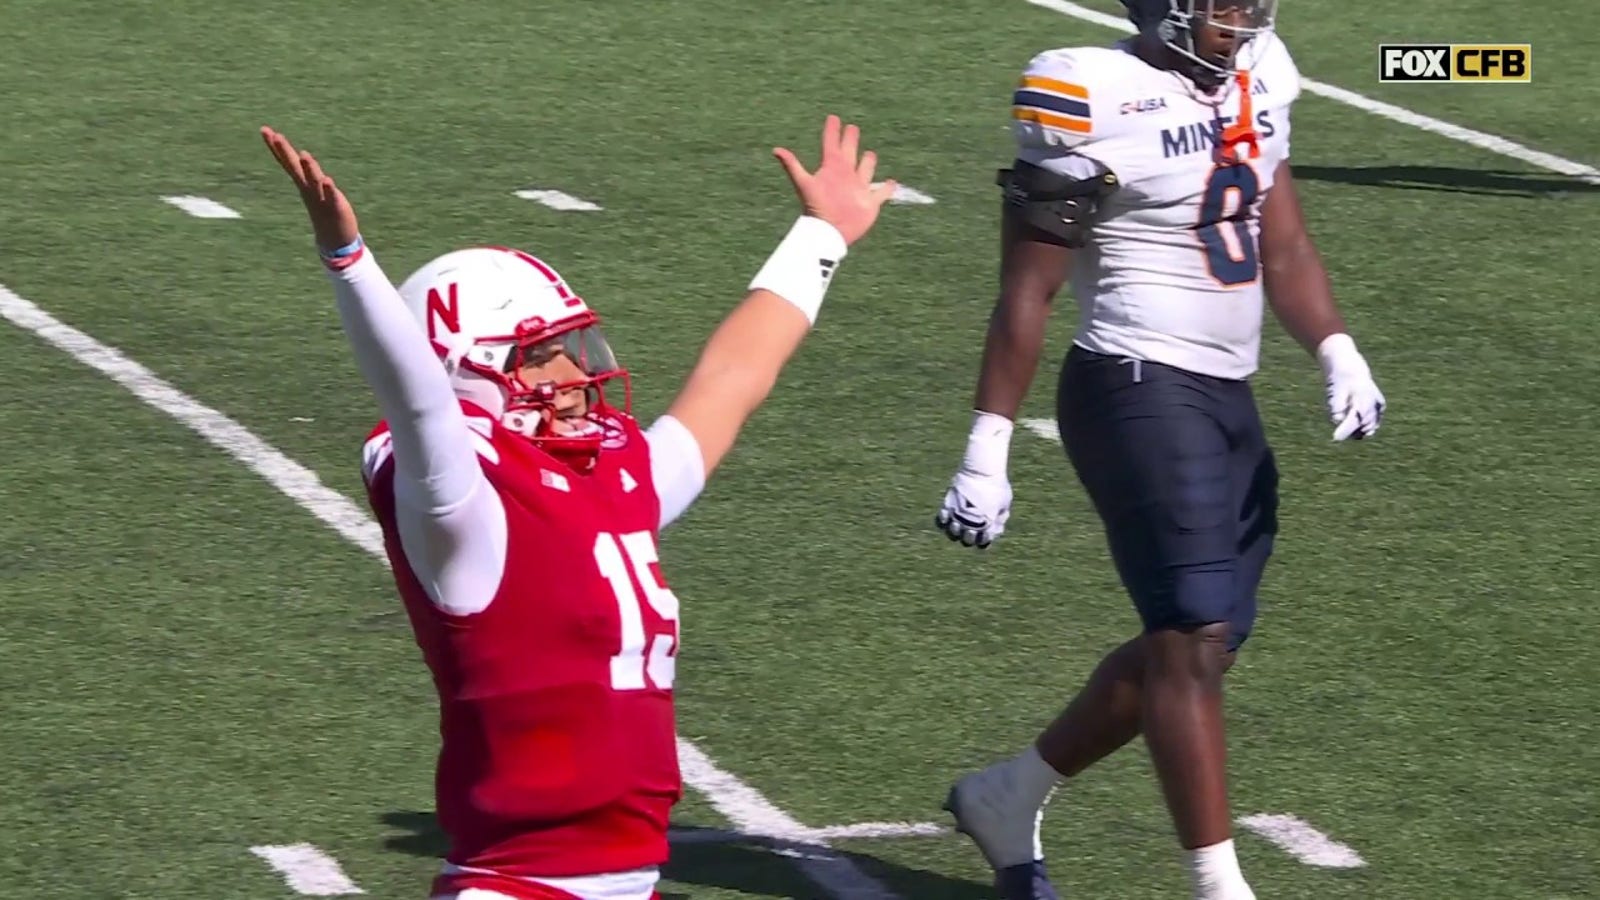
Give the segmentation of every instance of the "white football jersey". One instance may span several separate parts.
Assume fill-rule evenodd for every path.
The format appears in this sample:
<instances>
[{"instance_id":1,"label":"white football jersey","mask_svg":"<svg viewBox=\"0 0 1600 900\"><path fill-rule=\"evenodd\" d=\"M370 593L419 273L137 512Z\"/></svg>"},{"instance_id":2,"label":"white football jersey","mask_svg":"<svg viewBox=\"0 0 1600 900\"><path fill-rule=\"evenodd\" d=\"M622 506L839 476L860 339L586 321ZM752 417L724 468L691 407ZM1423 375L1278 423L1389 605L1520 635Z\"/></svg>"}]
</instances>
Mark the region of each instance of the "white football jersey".
<instances>
[{"instance_id":1,"label":"white football jersey","mask_svg":"<svg viewBox=\"0 0 1600 900\"><path fill-rule=\"evenodd\" d=\"M1014 97L1013 116L1019 159L1080 178L1106 169L1116 174L1121 187L1105 201L1085 247L1074 253L1072 285L1081 313L1075 342L1090 351L1161 363L1216 377L1243 379L1257 370L1264 302L1259 255L1259 211L1280 163L1289 157L1290 107L1301 91L1299 73L1281 39L1269 32L1239 50L1238 67L1249 74L1248 98L1233 80L1209 99L1184 76L1148 65L1135 54L1131 38L1110 47L1067 48L1042 53L1030 61ZM1223 129L1236 123L1245 103L1260 153L1253 159L1241 145L1242 166L1221 163Z\"/></svg>"}]
</instances>

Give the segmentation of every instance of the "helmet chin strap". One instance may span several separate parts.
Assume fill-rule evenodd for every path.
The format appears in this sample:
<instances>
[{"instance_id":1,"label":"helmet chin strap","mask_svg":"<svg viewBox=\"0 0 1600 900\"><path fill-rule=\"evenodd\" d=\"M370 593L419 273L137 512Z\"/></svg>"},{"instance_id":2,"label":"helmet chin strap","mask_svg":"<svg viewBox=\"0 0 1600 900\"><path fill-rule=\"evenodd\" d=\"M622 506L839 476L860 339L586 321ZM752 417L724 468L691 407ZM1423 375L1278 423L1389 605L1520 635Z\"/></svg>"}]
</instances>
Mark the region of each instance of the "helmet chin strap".
<instances>
[{"instance_id":1,"label":"helmet chin strap","mask_svg":"<svg viewBox=\"0 0 1600 900\"><path fill-rule=\"evenodd\" d=\"M539 432L543 423L543 417L542 412L536 409L522 409L502 414L500 420L502 426L513 432L529 438L535 437Z\"/></svg>"},{"instance_id":2,"label":"helmet chin strap","mask_svg":"<svg viewBox=\"0 0 1600 900\"><path fill-rule=\"evenodd\" d=\"M549 442L548 450L557 455L567 455L568 451L562 446L564 442L581 441L586 444L603 436L604 428L596 422L586 421L589 427L572 434L556 433L548 421L552 411L537 407L507 410L509 395L503 385L461 364L462 359L475 346L469 338L442 345L444 352L443 361L457 397L478 407L497 420L509 431L531 439L541 439ZM592 448L573 461L574 466L584 471L593 464Z\"/></svg>"},{"instance_id":3,"label":"helmet chin strap","mask_svg":"<svg viewBox=\"0 0 1600 900\"><path fill-rule=\"evenodd\" d=\"M508 428L532 436L538 425L537 417L523 432L523 423L519 420L527 417L517 413L505 414L507 395L503 387L473 370L462 366L461 361L474 347L473 341L464 335L456 334L444 344L445 352L442 362L451 379L453 389L458 398L470 402L501 421ZM511 423L514 418L520 421L515 424Z\"/></svg>"}]
</instances>

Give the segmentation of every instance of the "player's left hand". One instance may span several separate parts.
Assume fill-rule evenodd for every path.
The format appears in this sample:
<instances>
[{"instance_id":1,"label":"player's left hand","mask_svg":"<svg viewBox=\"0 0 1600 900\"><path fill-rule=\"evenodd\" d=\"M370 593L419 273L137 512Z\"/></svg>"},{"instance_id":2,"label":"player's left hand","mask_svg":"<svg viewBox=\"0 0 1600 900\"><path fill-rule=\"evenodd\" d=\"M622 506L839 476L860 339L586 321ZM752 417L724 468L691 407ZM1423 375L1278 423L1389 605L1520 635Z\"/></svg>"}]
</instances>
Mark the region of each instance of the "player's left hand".
<instances>
[{"instance_id":1,"label":"player's left hand","mask_svg":"<svg viewBox=\"0 0 1600 900\"><path fill-rule=\"evenodd\" d=\"M820 163L815 172L808 172L791 150L776 147L773 152L786 171L807 215L822 219L839 231L847 246L855 243L871 229L882 207L893 195L897 186L893 179L874 185L877 156L872 150L860 152L860 128L854 124L844 125L837 115L828 115L824 123Z\"/></svg>"},{"instance_id":2,"label":"player's left hand","mask_svg":"<svg viewBox=\"0 0 1600 900\"><path fill-rule=\"evenodd\" d=\"M260 131L262 138L282 168L295 184L310 219L317 245L322 251L330 253L353 243L360 235L355 213L331 177L325 174L316 160L309 152L296 149L285 136L269 127L263 126Z\"/></svg>"},{"instance_id":3,"label":"player's left hand","mask_svg":"<svg viewBox=\"0 0 1600 900\"><path fill-rule=\"evenodd\" d=\"M1375 435L1380 426L1386 403L1385 399L1374 379L1369 366L1348 335L1337 334L1325 339L1316 352L1324 374L1327 402L1331 421L1335 424L1333 440L1364 439Z\"/></svg>"}]
</instances>

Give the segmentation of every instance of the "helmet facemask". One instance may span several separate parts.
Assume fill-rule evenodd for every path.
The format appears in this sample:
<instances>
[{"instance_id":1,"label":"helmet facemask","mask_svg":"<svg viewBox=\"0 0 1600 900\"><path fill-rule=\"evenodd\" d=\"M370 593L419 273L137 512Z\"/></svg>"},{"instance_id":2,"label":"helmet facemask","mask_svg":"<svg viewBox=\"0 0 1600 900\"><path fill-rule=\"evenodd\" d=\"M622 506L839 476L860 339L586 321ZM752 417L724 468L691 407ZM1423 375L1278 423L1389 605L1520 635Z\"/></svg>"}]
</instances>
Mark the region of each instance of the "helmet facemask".
<instances>
[{"instance_id":1,"label":"helmet facemask","mask_svg":"<svg viewBox=\"0 0 1600 900\"><path fill-rule=\"evenodd\" d=\"M519 324L514 335L478 340L461 364L498 383L504 395L502 425L526 437L581 472L592 467L604 443L618 437L617 408L607 403L606 383L620 380L622 389L621 412L631 411L631 390L627 373L618 365L593 313L587 311L552 326L537 318Z\"/></svg>"},{"instance_id":2,"label":"helmet facemask","mask_svg":"<svg viewBox=\"0 0 1600 900\"><path fill-rule=\"evenodd\" d=\"M1272 30L1275 24L1277 0L1169 0L1166 15L1153 25L1156 35L1166 47L1191 64L1189 75L1201 87L1209 90L1220 86L1234 73L1238 53L1251 40ZM1198 37L1200 28L1213 33L1218 43L1227 46L1225 55L1207 54Z\"/></svg>"}]
</instances>

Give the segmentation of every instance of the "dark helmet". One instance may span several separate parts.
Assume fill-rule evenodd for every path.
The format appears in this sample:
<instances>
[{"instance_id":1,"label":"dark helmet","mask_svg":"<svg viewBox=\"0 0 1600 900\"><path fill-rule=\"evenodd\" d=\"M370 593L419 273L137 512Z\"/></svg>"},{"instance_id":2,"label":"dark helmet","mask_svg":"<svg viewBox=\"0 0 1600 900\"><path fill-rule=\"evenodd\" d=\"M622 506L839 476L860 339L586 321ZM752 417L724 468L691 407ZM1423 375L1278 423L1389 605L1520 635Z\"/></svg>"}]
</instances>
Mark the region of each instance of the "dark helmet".
<instances>
[{"instance_id":1,"label":"dark helmet","mask_svg":"<svg viewBox=\"0 0 1600 900\"><path fill-rule=\"evenodd\" d=\"M1277 0L1122 0L1130 20L1141 33L1151 33L1185 62L1185 73L1202 86L1215 86L1232 74L1238 49L1254 37L1272 30L1275 23ZM1235 36L1234 51L1225 61L1206 59L1196 52L1193 25L1197 21Z\"/></svg>"}]
</instances>

